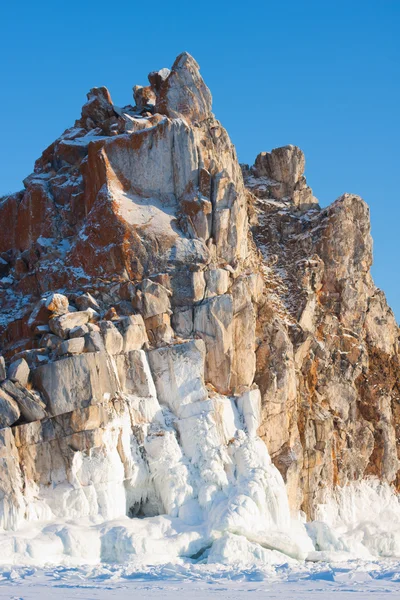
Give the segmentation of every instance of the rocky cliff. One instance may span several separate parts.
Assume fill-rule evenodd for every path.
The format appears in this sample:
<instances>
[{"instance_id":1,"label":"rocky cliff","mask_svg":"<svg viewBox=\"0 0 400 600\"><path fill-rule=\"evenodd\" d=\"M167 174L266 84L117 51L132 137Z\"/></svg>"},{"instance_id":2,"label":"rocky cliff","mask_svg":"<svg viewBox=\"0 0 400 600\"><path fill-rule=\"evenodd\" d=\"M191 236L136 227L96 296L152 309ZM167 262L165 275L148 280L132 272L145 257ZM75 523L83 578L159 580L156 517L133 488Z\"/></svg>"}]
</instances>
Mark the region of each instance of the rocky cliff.
<instances>
[{"instance_id":1,"label":"rocky cliff","mask_svg":"<svg viewBox=\"0 0 400 600\"><path fill-rule=\"evenodd\" d=\"M400 462L397 447L400 424L398 326L382 292L375 287L370 274L372 255L368 208L360 197L345 193L329 207L321 210L304 177L304 155L298 147L288 146L259 154L253 166L240 165L227 133L211 112L211 95L193 58L184 52L170 69L149 73L149 85L133 87L134 105L115 107L107 88L92 88L79 120L43 152L22 191L0 200L0 343L0 385L1 525L6 529L17 529L27 521L68 517L149 517L165 514L193 522L192 501L212 513L228 487L253 478L248 495L259 506L246 526L235 521L233 531L248 534L258 519L268 517L283 530L288 517L279 485L270 482L284 480L292 513L301 510L311 519L335 488L372 476L399 487ZM252 447L261 436L277 470ZM181 543L194 554L205 546L203 542ZM279 541L269 539L263 546L281 548ZM203 483L192 483L193 469ZM289 543L285 551L299 555ZM263 486L255 474L262 471Z\"/></svg>"}]
</instances>

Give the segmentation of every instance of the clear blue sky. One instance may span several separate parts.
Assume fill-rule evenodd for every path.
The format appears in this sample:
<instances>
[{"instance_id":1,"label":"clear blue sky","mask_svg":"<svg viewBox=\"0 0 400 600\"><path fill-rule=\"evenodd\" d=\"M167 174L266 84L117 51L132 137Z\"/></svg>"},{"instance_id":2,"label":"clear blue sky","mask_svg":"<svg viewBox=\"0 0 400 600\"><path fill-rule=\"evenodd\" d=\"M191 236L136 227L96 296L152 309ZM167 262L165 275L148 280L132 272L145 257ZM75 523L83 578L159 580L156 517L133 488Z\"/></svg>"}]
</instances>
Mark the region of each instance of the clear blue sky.
<instances>
[{"instance_id":1,"label":"clear blue sky","mask_svg":"<svg viewBox=\"0 0 400 600\"><path fill-rule=\"evenodd\" d=\"M400 321L400 193L399 189L400 169L400 0L302 0L237 2L231 1L112 2L86 0L28 1L8 0L0 4L0 103L1 125L0 162L0 195L22 188L21 180L32 171L34 161L46 146L77 119L87 91L94 86L107 85L116 104L123 105L131 102L133 84L146 84L148 71L171 65L176 55L186 49L200 63L202 73L213 94L215 113L227 129L237 148L240 161L252 163L258 152L291 143L300 146L306 154L308 182L324 207L344 192L358 193L370 204L375 258L373 273L377 285L384 290Z\"/></svg>"}]
</instances>

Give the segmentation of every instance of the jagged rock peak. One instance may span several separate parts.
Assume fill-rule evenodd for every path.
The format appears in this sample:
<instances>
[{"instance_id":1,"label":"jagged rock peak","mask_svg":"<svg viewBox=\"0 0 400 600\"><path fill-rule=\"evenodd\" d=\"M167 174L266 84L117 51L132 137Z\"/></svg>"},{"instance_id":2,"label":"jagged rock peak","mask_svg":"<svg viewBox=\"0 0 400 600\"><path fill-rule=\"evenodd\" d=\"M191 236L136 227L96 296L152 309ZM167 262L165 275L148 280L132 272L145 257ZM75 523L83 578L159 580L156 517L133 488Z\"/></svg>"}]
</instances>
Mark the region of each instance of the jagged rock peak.
<instances>
[{"instance_id":1,"label":"jagged rock peak","mask_svg":"<svg viewBox=\"0 0 400 600\"><path fill-rule=\"evenodd\" d=\"M272 198L278 200L288 200L301 210L307 210L318 205L317 199L313 196L311 188L307 184L304 174L305 166L305 155L299 147L292 145L276 148L269 152L262 152L256 157L255 164L250 168L244 166L244 174L247 186L259 197Z\"/></svg>"},{"instance_id":2,"label":"jagged rock peak","mask_svg":"<svg viewBox=\"0 0 400 600\"><path fill-rule=\"evenodd\" d=\"M0 527L15 528L41 515L51 516L48 491L52 489L51 505L61 507L60 519L90 504L84 515L108 519L167 514L176 519L198 504L206 515L222 513L213 509L223 496L228 517L213 524L253 537L258 524L272 523L278 543L265 543L282 551L280 530L288 540L289 505L313 518L336 489L372 476L400 489L400 369L399 330L383 293L375 287L369 271L372 257L368 206L357 196L348 193L321 210L304 178L304 154L293 145L258 154L254 166L241 169L227 132L211 114L211 96L192 57L183 52L171 68L149 73L150 86L133 88L135 106L115 107L107 88L92 88L79 120L46 149L25 183L25 190L0 200L0 387ZM210 543L195 532L195 554ZM194 486L188 470L200 473ZM64 495L69 483L74 482L73 494ZM269 516L269 507L279 507L278 513Z\"/></svg>"},{"instance_id":3,"label":"jagged rock peak","mask_svg":"<svg viewBox=\"0 0 400 600\"><path fill-rule=\"evenodd\" d=\"M193 121L203 121L211 116L212 100L211 93L201 77L198 64L192 56L185 51L176 58L171 71L166 78L162 80L160 84L156 106L156 111L162 114L172 117L182 116ZM151 77L150 81L155 78Z\"/></svg>"},{"instance_id":4,"label":"jagged rock peak","mask_svg":"<svg viewBox=\"0 0 400 600\"><path fill-rule=\"evenodd\" d=\"M200 67L193 57L185 51L176 58L171 70L166 68L149 73L148 77L150 86L133 85L134 108L136 112L165 115L171 118L182 117L190 121L199 122L203 121L211 116L212 100L211 94L200 74ZM123 116L124 109L119 109L113 106L110 94L106 87L92 88L87 95L88 101L83 107L80 125L87 129L102 128L105 133L104 122L113 117ZM124 107L129 111L129 107Z\"/></svg>"}]
</instances>

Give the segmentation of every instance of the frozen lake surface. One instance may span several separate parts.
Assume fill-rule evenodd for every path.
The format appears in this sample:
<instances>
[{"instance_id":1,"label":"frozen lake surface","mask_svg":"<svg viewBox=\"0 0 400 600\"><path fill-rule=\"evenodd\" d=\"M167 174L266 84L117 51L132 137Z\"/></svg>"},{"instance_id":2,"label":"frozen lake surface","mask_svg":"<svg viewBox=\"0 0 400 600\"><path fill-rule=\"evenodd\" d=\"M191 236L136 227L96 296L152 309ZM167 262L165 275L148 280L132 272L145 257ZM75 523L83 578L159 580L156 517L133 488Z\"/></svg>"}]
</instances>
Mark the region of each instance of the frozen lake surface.
<instances>
[{"instance_id":1,"label":"frozen lake surface","mask_svg":"<svg viewBox=\"0 0 400 600\"><path fill-rule=\"evenodd\" d=\"M354 561L345 563L303 563L283 565L272 569L238 569L216 565L171 564L160 567L145 567L141 569L127 565L72 568L50 568L2 567L0 574L0 599L29 600L72 599L93 600L145 598L157 600L200 600L213 598L223 600L234 600L264 598L278 598L282 600L295 600L319 598L326 600L340 599L365 600L366 594L374 599L400 598L400 561L379 561L373 562Z\"/></svg>"}]
</instances>

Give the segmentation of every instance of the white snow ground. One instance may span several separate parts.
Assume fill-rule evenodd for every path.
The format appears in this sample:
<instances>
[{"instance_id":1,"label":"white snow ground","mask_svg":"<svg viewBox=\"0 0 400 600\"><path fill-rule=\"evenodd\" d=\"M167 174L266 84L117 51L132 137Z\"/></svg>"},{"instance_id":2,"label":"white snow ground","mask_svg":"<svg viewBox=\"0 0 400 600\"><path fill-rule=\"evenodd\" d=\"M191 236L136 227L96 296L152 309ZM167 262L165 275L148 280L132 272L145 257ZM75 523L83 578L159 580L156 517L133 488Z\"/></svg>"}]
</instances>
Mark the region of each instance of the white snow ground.
<instances>
[{"instance_id":1,"label":"white snow ground","mask_svg":"<svg viewBox=\"0 0 400 600\"><path fill-rule=\"evenodd\" d=\"M331 600L365 600L367 595L374 600L400 597L400 561L381 560L368 562L357 561L344 563L309 563L283 564L274 570L258 568L244 569L232 567L197 565L186 563L137 569L127 566L108 566L72 568L61 567L45 569L5 567L0 572L0 599L25 600L66 600L79 598L83 600L107 600L114 598L125 600L139 597L151 600L199 600L214 598L220 600L245 600L262 598L288 600L318 599Z\"/></svg>"}]
</instances>

